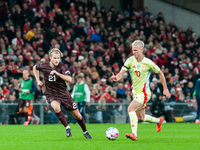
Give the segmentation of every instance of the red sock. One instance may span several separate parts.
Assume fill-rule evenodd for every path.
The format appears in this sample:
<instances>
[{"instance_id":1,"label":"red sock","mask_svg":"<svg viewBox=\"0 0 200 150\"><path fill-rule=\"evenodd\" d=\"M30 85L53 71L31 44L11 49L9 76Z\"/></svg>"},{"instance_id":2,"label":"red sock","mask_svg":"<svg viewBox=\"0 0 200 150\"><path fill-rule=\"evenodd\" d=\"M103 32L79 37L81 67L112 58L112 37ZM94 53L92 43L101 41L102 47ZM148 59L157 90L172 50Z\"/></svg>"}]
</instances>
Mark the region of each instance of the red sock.
<instances>
[{"instance_id":1,"label":"red sock","mask_svg":"<svg viewBox=\"0 0 200 150\"><path fill-rule=\"evenodd\" d=\"M83 118L83 116L81 120L77 120L78 122L78 123L82 129L83 133L84 132L88 131L86 130L86 126Z\"/></svg>"},{"instance_id":2,"label":"red sock","mask_svg":"<svg viewBox=\"0 0 200 150\"><path fill-rule=\"evenodd\" d=\"M24 115L26 123L28 120L28 112L25 112Z\"/></svg>"},{"instance_id":3,"label":"red sock","mask_svg":"<svg viewBox=\"0 0 200 150\"><path fill-rule=\"evenodd\" d=\"M55 113L62 124L66 127L68 126L68 124L63 113L62 112L61 110L59 113Z\"/></svg>"}]
</instances>

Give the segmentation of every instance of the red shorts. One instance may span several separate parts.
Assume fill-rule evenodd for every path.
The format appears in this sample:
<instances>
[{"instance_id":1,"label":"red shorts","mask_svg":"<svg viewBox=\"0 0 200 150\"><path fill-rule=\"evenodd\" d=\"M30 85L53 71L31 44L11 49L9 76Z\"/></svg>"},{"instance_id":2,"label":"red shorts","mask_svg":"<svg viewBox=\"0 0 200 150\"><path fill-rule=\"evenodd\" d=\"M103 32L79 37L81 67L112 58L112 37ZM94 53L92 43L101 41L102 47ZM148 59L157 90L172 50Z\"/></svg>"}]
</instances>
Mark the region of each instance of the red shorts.
<instances>
[{"instance_id":1,"label":"red shorts","mask_svg":"<svg viewBox=\"0 0 200 150\"><path fill-rule=\"evenodd\" d=\"M31 102L31 100L25 100L19 99L18 104L19 102L19 108L29 107Z\"/></svg>"}]
</instances>

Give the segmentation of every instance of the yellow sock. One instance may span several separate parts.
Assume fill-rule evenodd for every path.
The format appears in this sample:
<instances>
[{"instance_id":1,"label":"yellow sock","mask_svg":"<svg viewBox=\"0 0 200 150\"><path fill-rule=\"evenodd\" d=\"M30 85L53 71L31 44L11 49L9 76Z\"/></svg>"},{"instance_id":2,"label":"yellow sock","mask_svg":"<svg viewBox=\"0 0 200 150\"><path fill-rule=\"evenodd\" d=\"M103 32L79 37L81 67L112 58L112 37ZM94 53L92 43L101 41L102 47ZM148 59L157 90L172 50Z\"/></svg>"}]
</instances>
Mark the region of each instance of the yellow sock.
<instances>
[{"instance_id":1,"label":"yellow sock","mask_svg":"<svg viewBox=\"0 0 200 150\"><path fill-rule=\"evenodd\" d=\"M156 118L149 115L145 115L144 123L145 122L150 122L159 123L159 118Z\"/></svg>"},{"instance_id":2,"label":"yellow sock","mask_svg":"<svg viewBox=\"0 0 200 150\"><path fill-rule=\"evenodd\" d=\"M131 111L133 112L129 112L130 121L131 125L132 133L134 133L137 137L137 129L138 119L136 114L135 111Z\"/></svg>"}]
</instances>

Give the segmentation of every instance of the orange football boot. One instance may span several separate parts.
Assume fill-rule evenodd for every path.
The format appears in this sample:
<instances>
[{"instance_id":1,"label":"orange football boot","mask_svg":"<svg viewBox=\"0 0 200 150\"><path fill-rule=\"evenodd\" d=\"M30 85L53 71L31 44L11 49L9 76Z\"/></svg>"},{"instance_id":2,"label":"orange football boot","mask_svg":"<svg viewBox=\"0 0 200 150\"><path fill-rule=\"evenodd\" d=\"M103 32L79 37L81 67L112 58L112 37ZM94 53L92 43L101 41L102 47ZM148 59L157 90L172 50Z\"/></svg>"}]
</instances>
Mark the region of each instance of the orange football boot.
<instances>
[{"instance_id":1,"label":"orange football boot","mask_svg":"<svg viewBox=\"0 0 200 150\"><path fill-rule=\"evenodd\" d=\"M126 137L134 141L137 141L137 136L135 134L131 133L132 134L125 134Z\"/></svg>"},{"instance_id":2,"label":"orange football boot","mask_svg":"<svg viewBox=\"0 0 200 150\"><path fill-rule=\"evenodd\" d=\"M29 123L28 122L24 122L23 126L24 125L28 125Z\"/></svg>"},{"instance_id":3,"label":"orange football boot","mask_svg":"<svg viewBox=\"0 0 200 150\"><path fill-rule=\"evenodd\" d=\"M196 120L195 123L196 124L200 124L200 120Z\"/></svg>"},{"instance_id":4,"label":"orange football boot","mask_svg":"<svg viewBox=\"0 0 200 150\"><path fill-rule=\"evenodd\" d=\"M157 132L160 132L161 128L161 125L164 120L163 117L159 117L160 121L161 122L157 123Z\"/></svg>"}]
</instances>

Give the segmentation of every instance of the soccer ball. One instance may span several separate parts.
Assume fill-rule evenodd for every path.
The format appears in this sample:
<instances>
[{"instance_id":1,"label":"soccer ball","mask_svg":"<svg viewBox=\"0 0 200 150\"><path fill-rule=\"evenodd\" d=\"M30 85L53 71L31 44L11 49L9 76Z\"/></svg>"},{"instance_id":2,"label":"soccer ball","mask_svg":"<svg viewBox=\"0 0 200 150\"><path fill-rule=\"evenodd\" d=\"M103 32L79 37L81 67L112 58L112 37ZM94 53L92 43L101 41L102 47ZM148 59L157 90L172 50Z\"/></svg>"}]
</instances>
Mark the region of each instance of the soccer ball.
<instances>
[{"instance_id":1,"label":"soccer ball","mask_svg":"<svg viewBox=\"0 0 200 150\"><path fill-rule=\"evenodd\" d=\"M119 135L119 131L114 127L109 127L106 131L106 135L107 139L112 140L113 140L117 139Z\"/></svg>"}]
</instances>

